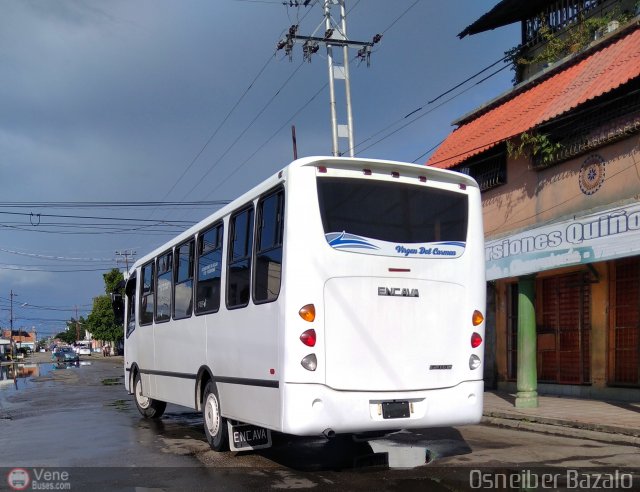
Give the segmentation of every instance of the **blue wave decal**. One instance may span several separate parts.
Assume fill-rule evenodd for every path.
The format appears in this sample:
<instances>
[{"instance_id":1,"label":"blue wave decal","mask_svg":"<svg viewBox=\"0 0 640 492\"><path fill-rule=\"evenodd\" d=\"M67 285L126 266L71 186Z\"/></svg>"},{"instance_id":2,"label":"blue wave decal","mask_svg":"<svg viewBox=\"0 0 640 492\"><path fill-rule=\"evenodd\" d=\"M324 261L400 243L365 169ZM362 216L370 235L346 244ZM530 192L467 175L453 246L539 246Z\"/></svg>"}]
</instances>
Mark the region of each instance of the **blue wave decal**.
<instances>
[{"instance_id":1,"label":"blue wave decal","mask_svg":"<svg viewBox=\"0 0 640 492\"><path fill-rule=\"evenodd\" d=\"M325 235L329 245L336 249L348 248L359 249L372 249L376 250L380 248L372 244L364 238L343 232L341 233L330 233ZM330 237L335 235L332 240Z\"/></svg>"},{"instance_id":2,"label":"blue wave decal","mask_svg":"<svg viewBox=\"0 0 640 492\"><path fill-rule=\"evenodd\" d=\"M444 242L434 243L437 245L445 245L456 246L465 247L466 245L466 243L464 242L460 242L452 241L450 242Z\"/></svg>"}]
</instances>

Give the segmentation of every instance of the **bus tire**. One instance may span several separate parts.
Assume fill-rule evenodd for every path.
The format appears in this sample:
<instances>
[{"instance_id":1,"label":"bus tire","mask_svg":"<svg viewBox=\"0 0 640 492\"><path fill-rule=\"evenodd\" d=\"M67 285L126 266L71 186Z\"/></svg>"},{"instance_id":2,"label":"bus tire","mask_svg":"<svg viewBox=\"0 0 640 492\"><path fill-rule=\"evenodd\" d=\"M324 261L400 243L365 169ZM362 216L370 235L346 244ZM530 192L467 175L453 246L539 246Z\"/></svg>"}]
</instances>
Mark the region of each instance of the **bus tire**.
<instances>
[{"instance_id":1,"label":"bus tire","mask_svg":"<svg viewBox=\"0 0 640 492\"><path fill-rule=\"evenodd\" d=\"M151 419L160 419L166 408L166 402L152 399L143 395L142 390L142 386L140 374L138 371L134 378L133 394L137 409L141 413L143 417Z\"/></svg>"},{"instance_id":2,"label":"bus tire","mask_svg":"<svg viewBox=\"0 0 640 492\"><path fill-rule=\"evenodd\" d=\"M203 395L202 408L205 434L208 442L212 450L220 452L229 450L227 419L222 416L221 409L220 400L215 383L211 380L206 383Z\"/></svg>"}]
</instances>

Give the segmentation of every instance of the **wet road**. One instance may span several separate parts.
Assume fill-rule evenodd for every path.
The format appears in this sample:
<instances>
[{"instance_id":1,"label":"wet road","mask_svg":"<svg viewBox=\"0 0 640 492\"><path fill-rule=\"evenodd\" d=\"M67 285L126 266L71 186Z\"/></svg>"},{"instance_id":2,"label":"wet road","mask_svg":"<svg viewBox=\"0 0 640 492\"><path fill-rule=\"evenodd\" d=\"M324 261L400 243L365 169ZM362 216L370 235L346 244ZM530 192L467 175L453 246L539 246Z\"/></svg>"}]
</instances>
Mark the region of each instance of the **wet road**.
<instances>
[{"instance_id":1,"label":"wet road","mask_svg":"<svg viewBox=\"0 0 640 492\"><path fill-rule=\"evenodd\" d=\"M390 438L356 443L349 437L305 439L275 434L273 448L252 453L216 453L210 450L204 435L201 416L177 406L169 406L162 420L157 422L142 419L124 389L121 358L91 356L76 365L57 367L50 363L24 365L20 373L0 376L0 474L23 473L11 470L17 467L26 470L31 480L44 479L43 471L58 472L53 477L60 485L65 477L73 490L263 490L301 488L359 490L474 490L478 484L495 485L490 478L474 484L471 479L480 480L477 469L489 474L553 466L554 473L570 468L596 468L602 471L640 469L640 450L636 447L558 437L486 426L435 429L395 434ZM0 476L0 490L8 483Z\"/></svg>"}]
</instances>

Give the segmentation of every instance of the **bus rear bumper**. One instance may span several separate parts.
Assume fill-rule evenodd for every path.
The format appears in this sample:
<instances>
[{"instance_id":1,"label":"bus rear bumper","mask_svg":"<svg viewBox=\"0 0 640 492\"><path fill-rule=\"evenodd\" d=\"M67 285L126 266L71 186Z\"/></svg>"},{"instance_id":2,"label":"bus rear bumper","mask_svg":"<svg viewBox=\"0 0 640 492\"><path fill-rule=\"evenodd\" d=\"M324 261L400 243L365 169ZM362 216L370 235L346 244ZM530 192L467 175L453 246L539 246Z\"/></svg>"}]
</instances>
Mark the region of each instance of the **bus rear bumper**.
<instances>
[{"instance_id":1,"label":"bus rear bumper","mask_svg":"<svg viewBox=\"0 0 640 492\"><path fill-rule=\"evenodd\" d=\"M323 385L284 383L282 432L295 435L306 436L319 435L331 430L335 433L352 433L474 424L479 423L482 417L484 382L480 380L462 382L453 387L427 390L394 392L349 391L337 391ZM405 417L385 418L384 403L393 402L408 402L409 415Z\"/></svg>"}]
</instances>

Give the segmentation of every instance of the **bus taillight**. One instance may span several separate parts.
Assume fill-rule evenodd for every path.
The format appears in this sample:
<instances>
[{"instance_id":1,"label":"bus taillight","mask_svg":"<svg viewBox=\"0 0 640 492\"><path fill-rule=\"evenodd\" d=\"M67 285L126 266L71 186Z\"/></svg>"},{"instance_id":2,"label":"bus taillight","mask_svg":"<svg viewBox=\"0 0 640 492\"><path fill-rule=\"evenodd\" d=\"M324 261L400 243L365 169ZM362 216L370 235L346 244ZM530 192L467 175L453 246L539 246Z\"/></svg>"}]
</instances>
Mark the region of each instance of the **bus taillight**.
<instances>
[{"instance_id":1,"label":"bus taillight","mask_svg":"<svg viewBox=\"0 0 640 492\"><path fill-rule=\"evenodd\" d=\"M308 304L304 306L299 310L299 314L301 318L308 322L313 322L315 319L315 306L312 304Z\"/></svg>"},{"instance_id":2,"label":"bus taillight","mask_svg":"<svg viewBox=\"0 0 640 492\"><path fill-rule=\"evenodd\" d=\"M477 326L481 324L484 320L484 316L483 315L480 311L476 310L475 309L472 316L472 320L473 326Z\"/></svg>"},{"instance_id":3,"label":"bus taillight","mask_svg":"<svg viewBox=\"0 0 640 492\"><path fill-rule=\"evenodd\" d=\"M300 339L304 344L310 347L314 347L316 343L316 333L314 329L311 329L307 330L301 334Z\"/></svg>"},{"instance_id":4,"label":"bus taillight","mask_svg":"<svg viewBox=\"0 0 640 492\"><path fill-rule=\"evenodd\" d=\"M481 364L481 359L476 355L474 354L470 356L469 363L469 368L472 370L479 368Z\"/></svg>"},{"instance_id":5,"label":"bus taillight","mask_svg":"<svg viewBox=\"0 0 640 492\"><path fill-rule=\"evenodd\" d=\"M472 348L476 348L481 345L483 340L482 339L481 335L475 332L474 332L471 337L471 344Z\"/></svg>"},{"instance_id":6,"label":"bus taillight","mask_svg":"<svg viewBox=\"0 0 640 492\"><path fill-rule=\"evenodd\" d=\"M302 359L301 364L304 368L310 371L315 371L317 367L317 359L315 354L310 354L308 355Z\"/></svg>"}]
</instances>

